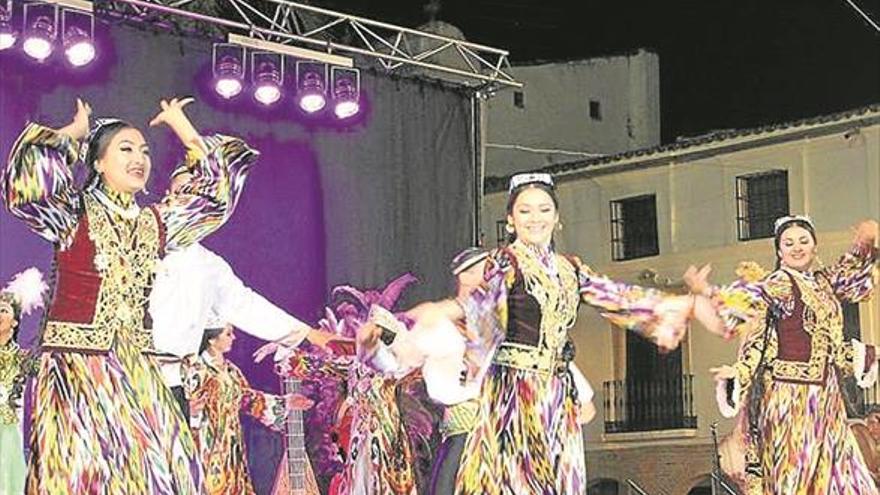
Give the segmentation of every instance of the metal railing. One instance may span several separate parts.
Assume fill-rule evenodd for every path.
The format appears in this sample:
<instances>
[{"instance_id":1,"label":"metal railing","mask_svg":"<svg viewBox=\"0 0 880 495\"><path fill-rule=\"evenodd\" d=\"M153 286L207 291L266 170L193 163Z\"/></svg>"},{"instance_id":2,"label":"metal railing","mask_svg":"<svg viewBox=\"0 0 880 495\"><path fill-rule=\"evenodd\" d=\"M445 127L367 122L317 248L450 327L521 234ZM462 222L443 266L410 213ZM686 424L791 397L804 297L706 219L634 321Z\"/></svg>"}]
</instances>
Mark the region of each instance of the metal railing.
<instances>
[{"instance_id":1,"label":"metal railing","mask_svg":"<svg viewBox=\"0 0 880 495\"><path fill-rule=\"evenodd\" d=\"M697 419L694 412L693 393L693 374L667 379L633 380L624 380L604 382L603 386L604 394L605 433L613 433L678 429L696 429Z\"/></svg>"}]
</instances>

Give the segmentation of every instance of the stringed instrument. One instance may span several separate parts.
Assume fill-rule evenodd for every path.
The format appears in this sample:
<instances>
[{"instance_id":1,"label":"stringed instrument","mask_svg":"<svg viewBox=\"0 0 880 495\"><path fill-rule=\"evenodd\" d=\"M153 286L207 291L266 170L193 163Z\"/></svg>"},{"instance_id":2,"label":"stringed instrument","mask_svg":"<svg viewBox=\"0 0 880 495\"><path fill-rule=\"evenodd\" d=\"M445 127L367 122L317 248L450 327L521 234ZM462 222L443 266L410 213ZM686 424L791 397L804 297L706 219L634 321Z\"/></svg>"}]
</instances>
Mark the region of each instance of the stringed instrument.
<instances>
[{"instance_id":1,"label":"stringed instrument","mask_svg":"<svg viewBox=\"0 0 880 495\"><path fill-rule=\"evenodd\" d=\"M286 451L278 468L272 493L274 495L320 495L316 479L305 448L303 422L303 411L296 410L289 412L286 424ZM284 380L284 390L286 394L298 394L301 390L301 378L289 374Z\"/></svg>"}]
</instances>

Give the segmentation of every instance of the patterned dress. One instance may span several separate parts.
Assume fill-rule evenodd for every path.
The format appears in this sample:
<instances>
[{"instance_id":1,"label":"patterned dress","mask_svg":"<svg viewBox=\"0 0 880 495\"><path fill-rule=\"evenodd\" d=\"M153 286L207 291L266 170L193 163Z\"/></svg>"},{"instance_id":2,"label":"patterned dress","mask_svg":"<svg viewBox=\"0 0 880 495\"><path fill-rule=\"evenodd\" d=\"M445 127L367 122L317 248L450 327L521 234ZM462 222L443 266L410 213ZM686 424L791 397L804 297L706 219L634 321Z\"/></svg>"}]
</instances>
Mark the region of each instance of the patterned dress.
<instances>
[{"instance_id":1,"label":"patterned dress","mask_svg":"<svg viewBox=\"0 0 880 495\"><path fill-rule=\"evenodd\" d=\"M464 306L469 326L484 335L495 333L501 338L482 388L476 426L468 437L458 474L456 494L465 495L586 494L586 474L581 426L578 421L579 399L568 363L573 356L566 350L569 330L575 322L581 299L599 309L602 315L618 325L648 337L668 330L657 307L666 297L660 292L614 282L595 273L575 259L563 257L550 250L540 250L519 241L491 255L487 276L488 291L474 293Z\"/></svg>"},{"instance_id":2,"label":"patterned dress","mask_svg":"<svg viewBox=\"0 0 880 495\"><path fill-rule=\"evenodd\" d=\"M228 360L218 363L206 353L199 357L189 356L183 364L184 385L187 396L191 402L197 401L205 404L202 413L192 420L193 430L205 477L205 493L209 495L252 495L254 491L248 470L246 450L239 413L245 412L276 431L282 431L287 417L287 411L285 397L266 393L252 389L240 369Z\"/></svg>"},{"instance_id":3,"label":"patterned dress","mask_svg":"<svg viewBox=\"0 0 880 495\"><path fill-rule=\"evenodd\" d=\"M23 350L12 339L5 345L0 346L0 460L0 494L23 494L25 477L25 464L23 451L22 430L22 413L21 409L10 404L10 397L16 378L23 372L22 368L27 352Z\"/></svg>"},{"instance_id":4,"label":"patterned dress","mask_svg":"<svg viewBox=\"0 0 880 495\"><path fill-rule=\"evenodd\" d=\"M36 124L28 125L13 148L0 190L10 212L55 246L55 287L46 325L41 335L41 354L33 403L31 450L27 491L31 494L193 494L202 492L202 477L192 437L169 390L163 385L155 359L148 352L152 348L150 322L145 311L156 263L165 249L176 249L196 241L222 225L233 210L255 152L238 139L219 136L204 139L204 148L189 149L186 162L194 177L182 188L184 193L147 208L139 208L131 195L113 193L99 186L83 191L74 186L72 170L78 155L78 144L68 137Z\"/></svg>"},{"instance_id":5,"label":"patterned dress","mask_svg":"<svg viewBox=\"0 0 880 495\"><path fill-rule=\"evenodd\" d=\"M400 383L398 379L377 372L359 360L354 360L348 371L348 395L346 399L352 415L351 436L345 465L339 481L338 495L414 495L418 492L409 437L401 415L396 396Z\"/></svg>"},{"instance_id":6,"label":"patterned dress","mask_svg":"<svg viewBox=\"0 0 880 495\"><path fill-rule=\"evenodd\" d=\"M877 252L867 246L856 246L834 266L809 273L783 268L755 281L741 280L718 291L716 300L730 330L744 333L745 341L735 364L736 376L732 387L719 383L719 404L725 416L734 416L748 401L750 388L756 380L763 380L764 393L760 400L758 424L760 438L749 438L751 458L755 464L748 482L766 495L864 495L878 492L846 421L847 417L840 385L842 377L854 375L861 386L869 386L876 377L876 360L874 348L854 340L844 341L841 301L858 302L867 298L873 289L872 265ZM773 309L778 315L777 321L768 328L766 316ZM762 377L756 374L762 355L767 367Z\"/></svg>"}]
</instances>

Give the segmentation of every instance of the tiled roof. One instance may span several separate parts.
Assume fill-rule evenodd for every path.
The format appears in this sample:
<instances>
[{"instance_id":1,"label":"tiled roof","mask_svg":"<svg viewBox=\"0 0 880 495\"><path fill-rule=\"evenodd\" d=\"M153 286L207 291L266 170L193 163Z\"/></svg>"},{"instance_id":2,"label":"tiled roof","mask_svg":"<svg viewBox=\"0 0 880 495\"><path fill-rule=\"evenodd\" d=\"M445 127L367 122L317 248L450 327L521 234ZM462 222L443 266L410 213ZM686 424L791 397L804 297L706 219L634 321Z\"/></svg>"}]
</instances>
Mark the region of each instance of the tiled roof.
<instances>
[{"instance_id":1,"label":"tiled roof","mask_svg":"<svg viewBox=\"0 0 880 495\"><path fill-rule=\"evenodd\" d=\"M612 166L619 162L626 162L633 165L643 161L662 159L663 155L717 144L723 146L725 142L743 138L761 138L856 120L869 119L880 123L880 102L855 109L792 121L744 129L719 130L698 136L686 138L679 138L676 142L604 156L555 164L535 170L556 175L566 175L594 167L606 165ZM505 190L511 175L486 177L484 187L486 193Z\"/></svg>"}]
</instances>

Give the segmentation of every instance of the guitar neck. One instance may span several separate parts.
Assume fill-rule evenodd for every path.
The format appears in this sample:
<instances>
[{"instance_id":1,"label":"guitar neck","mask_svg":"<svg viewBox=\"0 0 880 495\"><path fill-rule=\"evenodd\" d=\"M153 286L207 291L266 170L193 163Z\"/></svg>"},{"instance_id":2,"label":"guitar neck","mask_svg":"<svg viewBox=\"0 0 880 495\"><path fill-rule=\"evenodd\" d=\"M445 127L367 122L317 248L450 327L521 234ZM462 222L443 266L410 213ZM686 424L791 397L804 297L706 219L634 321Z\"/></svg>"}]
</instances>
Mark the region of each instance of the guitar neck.
<instances>
[{"instance_id":1,"label":"guitar neck","mask_svg":"<svg viewBox=\"0 0 880 495\"><path fill-rule=\"evenodd\" d=\"M287 418L287 456L288 464L287 469L290 483L291 493L298 495L305 492L307 486L306 473L308 459L305 448L302 411L290 411ZM287 394L301 393L301 380L287 377L284 382L284 387Z\"/></svg>"}]
</instances>

